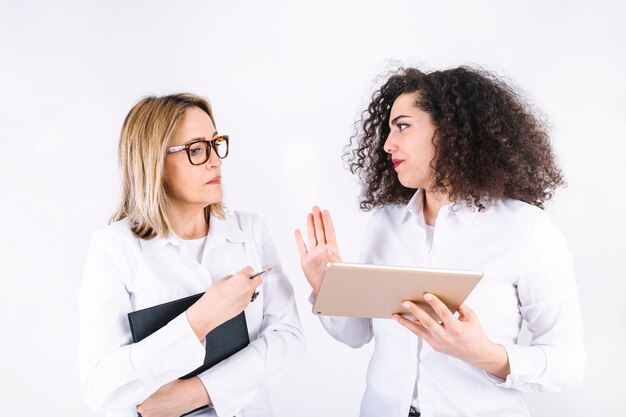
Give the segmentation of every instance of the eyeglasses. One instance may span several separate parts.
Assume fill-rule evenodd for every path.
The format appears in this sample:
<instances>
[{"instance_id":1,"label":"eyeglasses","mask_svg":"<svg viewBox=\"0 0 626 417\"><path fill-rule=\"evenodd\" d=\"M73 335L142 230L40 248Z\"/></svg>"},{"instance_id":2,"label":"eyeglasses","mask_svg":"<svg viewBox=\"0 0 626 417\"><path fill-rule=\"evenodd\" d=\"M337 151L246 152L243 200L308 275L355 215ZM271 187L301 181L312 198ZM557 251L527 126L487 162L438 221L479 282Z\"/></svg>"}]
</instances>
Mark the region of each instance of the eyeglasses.
<instances>
[{"instance_id":1,"label":"eyeglasses","mask_svg":"<svg viewBox=\"0 0 626 417\"><path fill-rule=\"evenodd\" d=\"M187 154L189 161L192 165L201 165L210 159L211 148L215 150L216 155L221 159L228 157L229 145L229 135L222 135L210 140L199 140L185 145L170 147L166 150L168 154L185 150Z\"/></svg>"}]
</instances>

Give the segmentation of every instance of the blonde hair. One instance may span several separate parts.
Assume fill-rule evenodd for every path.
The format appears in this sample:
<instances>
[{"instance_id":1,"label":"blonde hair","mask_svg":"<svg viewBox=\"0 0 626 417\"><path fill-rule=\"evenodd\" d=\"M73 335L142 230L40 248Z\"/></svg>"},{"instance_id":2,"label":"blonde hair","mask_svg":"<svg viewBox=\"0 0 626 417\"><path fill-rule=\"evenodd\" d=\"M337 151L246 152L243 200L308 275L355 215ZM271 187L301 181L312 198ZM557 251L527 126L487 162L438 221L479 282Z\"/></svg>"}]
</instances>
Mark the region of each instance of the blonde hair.
<instances>
[{"instance_id":1,"label":"blonde hair","mask_svg":"<svg viewBox=\"0 0 626 417\"><path fill-rule=\"evenodd\" d=\"M122 186L119 207L108 223L128 218L133 234L139 238L148 240L158 235L167 237L172 227L168 212L168 191L165 176L165 161L167 148L171 145L174 134L183 122L186 112L189 108L196 107L207 113L215 126L213 114L210 105L206 99L189 93L184 93L160 97L149 96L142 99L131 109L124 121L120 136L118 154ZM223 204L219 201L204 208L207 223L211 215L224 218Z\"/></svg>"}]
</instances>

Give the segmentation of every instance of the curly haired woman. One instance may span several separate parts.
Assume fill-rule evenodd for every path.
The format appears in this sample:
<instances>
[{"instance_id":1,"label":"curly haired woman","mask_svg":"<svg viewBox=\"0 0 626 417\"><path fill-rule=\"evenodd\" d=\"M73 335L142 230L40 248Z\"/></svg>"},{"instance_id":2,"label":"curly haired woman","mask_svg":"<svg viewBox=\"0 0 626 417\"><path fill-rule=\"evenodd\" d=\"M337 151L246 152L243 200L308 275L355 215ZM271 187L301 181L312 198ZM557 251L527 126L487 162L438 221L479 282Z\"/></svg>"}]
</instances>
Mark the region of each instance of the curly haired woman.
<instances>
[{"instance_id":1,"label":"curly haired woman","mask_svg":"<svg viewBox=\"0 0 626 417\"><path fill-rule=\"evenodd\" d=\"M528 416L521 392L558 390L583 380L586 359L582 339L582 323L572 258L563 237L543 210L543 205L564 182L554 156L544 124L511 86L484 70L463 67L426 73L413 68L401 69L391 75L373 97L361 121L349 158L351 171L359 175L362 186L361 209L376 209L363 243L361 263L481 270L485 276L454 316L432 293L424 296L441 320L435 320L413 302L403 303L415 318L411 320L396 314L394 320L321 316L321 323L331 336L355 349L375 339L375 348L367 373L367 385L361 405L360 416ZM308 217L308 248L298 230L296 236L302 268L316 296L326 261L341 261L330 213L315 207ZM527 345L517 343L523 320L532 336Z\"/></svg>"}]
</instances>

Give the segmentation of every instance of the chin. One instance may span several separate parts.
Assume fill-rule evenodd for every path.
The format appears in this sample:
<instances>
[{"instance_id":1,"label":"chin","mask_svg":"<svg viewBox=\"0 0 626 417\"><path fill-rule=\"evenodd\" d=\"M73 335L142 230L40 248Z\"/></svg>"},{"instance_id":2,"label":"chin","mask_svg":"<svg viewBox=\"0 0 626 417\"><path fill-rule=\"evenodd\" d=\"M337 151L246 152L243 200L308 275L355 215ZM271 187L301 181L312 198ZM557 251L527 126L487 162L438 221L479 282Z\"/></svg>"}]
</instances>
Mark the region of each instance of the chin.
<instances>
[{"instance_id":1,"label":"chin","mask_svg":"<svg viewBox=\"0 0 626 417\"><path fill-rule=\"evenodd\" d=\"M202 200L202 204L206 206L222 202L223 198L223 196L221 192L219 194L217 193L213 193Z\"/></svg>"},{"instance_id":2,"label":"chin","mask_svg":"<svg viewBox=\"0 0 626 417\"><path fill-rule=\"evenodd\" d=\"M417 181L413 181L410 179L399 176L398 179L402 186L413 189L421 188Z\"/></svg>"},{"instance_id":3,"label":"chin","mask_svg":"<svg viewBox=\"0 0 626 417\"><path fill-rule=\"evenodd\" d=\"M409 170L398 173L398 179L402 186L412 189L425 189L429 183L428 176L423 174L417 170L412 171Z\"/></svg>"},{"instance_id":4,"label":"chin","mask_svg":"<svg viewBox=\"0 0 626 417\"><path fill-rule=\"evenodd\" d=\"M213 202L217 202L222 201L223 197L223 191L221 185L220 187L212 191L209 195L209 199L215 201Z\"/></svg>"}]
</instances>

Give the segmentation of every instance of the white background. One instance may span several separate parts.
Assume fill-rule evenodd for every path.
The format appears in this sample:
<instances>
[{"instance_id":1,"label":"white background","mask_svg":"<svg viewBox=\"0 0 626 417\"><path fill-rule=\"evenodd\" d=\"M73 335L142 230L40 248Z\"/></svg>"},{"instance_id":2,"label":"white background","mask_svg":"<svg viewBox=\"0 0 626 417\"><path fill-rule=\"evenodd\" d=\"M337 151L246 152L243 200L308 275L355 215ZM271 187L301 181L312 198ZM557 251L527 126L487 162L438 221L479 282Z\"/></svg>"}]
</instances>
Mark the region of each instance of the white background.
<instances>
[{"instance_id":1,"label":"white background","mask_svg":"<svg viewBox=\"0 0 626 417\"><path fill-rule=\"evenodd\" d=\"M0 374L0 416L96 416L80 401L77 362L77 308L75 300L87 247L93 231L105 225L118 200L116 147L122 120L135 102L144 95L190 91L209 97L214 107L219 131L232 135L232 153L223 166L226 203L232 208L259 213L268 223L294 286L309 345L307 354L272 391L277 416L357 416L371 345L356 351L332 341L309 311L307 285L301 274L292 235L294 227L304 227L306 211L315 203L329 209L334 215L344 259L355 261L368 215L357 210L357 184L341 162L342 149L352 133L352 125L385 72L400 63L434 70L464 64L480 65L514 81L550 120L555 148L569 183L547 209L567 238L576 259L589 361L586 382L577 389L557 394L528 395L529 405L535 416L623 416L625 408L626 282L623 266L625 226L624 217L626 74L624 7L621 2L384 1L266 1L13 1L0 5L0 163L1 209Z\"/></svg>"}]
</instances>

